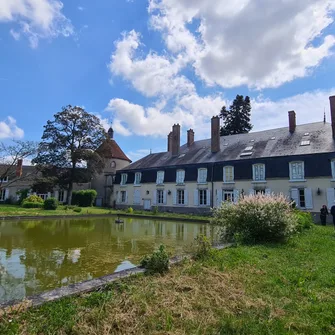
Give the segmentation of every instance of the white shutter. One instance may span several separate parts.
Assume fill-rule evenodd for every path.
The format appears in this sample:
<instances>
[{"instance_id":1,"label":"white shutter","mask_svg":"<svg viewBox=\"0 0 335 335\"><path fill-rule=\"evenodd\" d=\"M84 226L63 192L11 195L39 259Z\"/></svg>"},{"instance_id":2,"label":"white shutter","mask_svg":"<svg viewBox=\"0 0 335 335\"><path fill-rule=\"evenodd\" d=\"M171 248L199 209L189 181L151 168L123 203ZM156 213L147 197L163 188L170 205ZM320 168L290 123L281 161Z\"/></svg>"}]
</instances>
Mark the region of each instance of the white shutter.
<instances>
[{"instance_id":1,"label":"white shutter","mask_svg":"<svg viewBox=\"0 0 335 335\"><path fill-rule=\"evenodd\" d=\"M335 197L335 189L333 188L328 188L327 191L327 197L328 209L329 209L334 205Z\"/></svg>"},{"instance_id":2,"label":"white shutter","mask_svg":"<svg viewBox=\"0 0 335 335\"><path fill-rule=\"evenodd\" d=\"M313 209L313 204L312 193L312 189L310 188L305 188L305 203L306 209Z\"/></svg>"},{"instance_id":3,"label":"white shutter","mask_svg":"<svg viewBox=\"0 0 335 335\"><path fill-rule=\"evenodd\" d=\"M255 190L253 189L249 189L249 195L255 195Z\"/></svg>"},{"instance_id":4,"label":"white shutter","mask_svg":"<svg viewBox=\"0 0 335 335\"><path fill-rule=\"evenodd\" d=\"M48 192L47 194L47 198L48 200L51 196L51 192Z\"/></svg>"},{"instance_id":5,"label":"white shutter","mask_svg":"<svg viewBox=\"0 0 335 335\"><path fill-rule=\"evenodd\" d=\"M9 190L7 187L5 190L5 200L8 199L9 199Z\"/></svg>"},{"instance_id":6,"label":"white shutter","mask_svg":"<svg viewBox=\"0 0 335 335\"><path fill-rule=\"evenodd\" d=\"M238 189L234 189L234 203L237 203L239 201L239 197L240 193Z\"/></svg>"},{"instance_id":7,"label":"white shutter","mask_svg":"<svg viewBox=\"0 0 335 335\"><path fill-rule=\"evenodd\" d=\"M199 204L198 196L198 192L199 192L197 188L195 191L194 189L194 206L198 206Z\"/></svg>"},{"instance_id":8,"label":"white shutter","mask_svg":"<svg viewBox=\"0 0 335 335\"><path fill-rule=\"evenodd\" d=\"M154 207L157 203L157 190L154 190L153 199L153 205Z\"/></svg>"},{"instance_id":9,"label":"white shutter","mask_svg":"<svg viewBox=\"0 0 335 335\"><path fill-rule=\"evenodd\" d=\"M163 204L166 205L167 203L166 191L164 189L163 194Z\"/></svg>"},{"instance_id":10,"label":"white shutter","mask_svg":"<svg viewBox=\"0 0 335 335\"><path fill-rule=\"evenodd\" d=\"M291 198L296 204L298 208L299 206L299 190L296 188L292 188L291 191Z\"/></svg>"},{"instance_id":11,"label":"white shutter","mask_svg":"<svg viewBox=\"0 0 335 335\"><path fill-rule=\"evenodd\" d=\"M58 190L54 191L54 196L58 202L59 192L57 191Z\"/></svg>"},{"instance_id":12,"label":"white shutter","mask_svg":"<svg viewBox=\"0 0 335 335\"><path fill-rule=\"evenodd\" d=\"M64 190L64 193L63 202L65 202L66 204L67 200L67 195L68 191L66 190Z\"/></svg>"},{"instance_id":13,"label":"white shutter","mask_svg":"<svg viewBox=\"0 0 335 335\"><path fill-rule=\"evenodd\" d=\"M177 192L175 189L173 192L173 205L176 205L177 203Z\"/></svg>"},{"instance_id":14,"label":"white shutter","mask_svg":"<svg viewBox=\"0 0 335 335\"><path fill-rule=\"evenodd\" d=\"M210 190L205 191L207 192L207 197L206 198L207 202L206 205L209 206L211 205L211 201L209 200L211 200L210 195Z\"/></svg>"},{"instance_id":15,"label":"white shutter","mask_svg":"<svg viewBox=\"0 0 335 335\"><path fill-rule=\"evenodd\" d=\"M184 204L187 205L188 205L188 191L186 190L184 190Z\"/></svg>"},{"instance_id":16,"label":"white shutter","mask_svg":"<svg viewBox=\"0 0 335 335\"><path fill-rule=\"evenodd\" d=\"M222 202L222 189L218 189L216 190L217 194L217 198L216 196L217 202L217 207L220 207Z\"/></svg>"},{"instance_id":17,"label":"white shutter","mask_svg":"<svg viewBox=\"0 0 335 335\"><path fill-rule=\"evenodd\" d=\"M266 188L265 191L265 195L266 195L270 196L271 194L271 189L270 188Z\"/></svg>"},{"instance_id":18,"label":"white shutter","mask_svg":"<svg viewBox=\"0 0 335 335\"><path fill-rule=\"evenodd\" d=\"M128 204L128 192L126 191L125 190L126 194L126 199L125 203Z\"/></svg>"}]
</instances>

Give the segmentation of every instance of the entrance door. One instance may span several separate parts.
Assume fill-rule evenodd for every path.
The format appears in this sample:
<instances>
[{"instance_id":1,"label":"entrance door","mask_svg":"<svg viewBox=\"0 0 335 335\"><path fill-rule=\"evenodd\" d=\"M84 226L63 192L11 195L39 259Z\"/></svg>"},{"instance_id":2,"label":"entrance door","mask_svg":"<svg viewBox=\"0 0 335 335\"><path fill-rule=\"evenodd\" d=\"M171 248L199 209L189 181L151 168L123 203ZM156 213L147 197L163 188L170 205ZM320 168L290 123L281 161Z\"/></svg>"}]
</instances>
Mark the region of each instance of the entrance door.
<instances>
[{"instance_id":1,"label":"entrance door","mask_svg":"<svg viewBox=\"0 0 335 335\"><path fill-rule=\"evenodd\" d=\"M145 199L144 202L144 210L151 210L151 200L149 199Z\"/></svg>"}]
</instances>

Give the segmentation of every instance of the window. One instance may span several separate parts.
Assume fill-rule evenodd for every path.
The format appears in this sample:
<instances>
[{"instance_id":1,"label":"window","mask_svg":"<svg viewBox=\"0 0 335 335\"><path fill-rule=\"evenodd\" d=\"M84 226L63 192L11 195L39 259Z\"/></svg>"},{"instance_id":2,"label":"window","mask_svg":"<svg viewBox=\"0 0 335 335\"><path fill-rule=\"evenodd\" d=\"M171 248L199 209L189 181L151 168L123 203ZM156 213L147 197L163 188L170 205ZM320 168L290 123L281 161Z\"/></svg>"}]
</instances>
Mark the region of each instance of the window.
<instances>
[{"instance_id":1,"label":"window","mask_svg":"<svg viewBox=\"0 0 335 335\"><path fill-rule=\"evenodd\" d=\"M140 172L136 172L135 175L134 185L140 185L141 181L141 174Z\"/></svg>"},{"instance_id":2,"label":"window","mask_svg":"<svg viewBox=\"0 0 335 335\"><path fill-rule=\"evenodd\" d=\"M265 181L265 164L257 164L253 165L253 180L256 181Z\"/></svg>"},{"instance_id":3,"label":"window","mask_svg":"<svg viewBox=\"0 0 335 335\"><path fill-rule=\"evenodd\" d=\"M207 190L199 190L199 205L206 206L208 202L207 201Z\"/></svg>"},{"instance_id":4,"label":"window","mask_svg":"<svg viewBox=\"0 0 335 335\"><path fill-rule=\"evenodd\" d=\"M207 181L207 169L205 168L201 168L199 169L198 170L198 183L206 183Z\"/></svg>"},{"instance_id":5,"label":"window","mask_svg":"<svg viewBox=\"0 0 335 335\"><path fill-rule=\"evenodd\" d=\"M48 194L37 194L37 196L38 196L44 200L46 200L48 198Z\"/></svg>"},{"instance_id":6,"label":"window","mask_svg":"<svg viewBox=\"0 0 335 335\"><path fill-rule=\"evenodd\" d=\"M164 171L158 171L157 173L156 184L158 184L159 185L164 183Z\"/></svg>"},{"instance_id":7,"label":"window","mask_svg":"<svg viewBox=\"0 0 335 335\"><path fill-rule=\"evenodd\" d=\"M295 203L298 208L305 209L313 209L312 189L308 188L292 188L291 191L291 198Z\"/></svg>"},{"instance_id":8,"label":"window","mask_svg":"<svg viewBox=\"0 0 335 335\"><path fill-rule=\"evenodd\" d=\"M127 182L127 174L121 174L121 185L125 185Z\"/></svg>"},{"instance_id":9,"label":"window","mask_svg":"<svg viewBox=\"0 0 335 335\"><path fill-rule=\"evenodd\" d=\"M291 162L290 165L290 180L295 181L295 180L300 181L304 180L304 162Z\"/></svg>"},{"instance_id":10,"label":"window","mask_svg":"<svg viewBox=\"0 0 335 335\"><path fill-rule=\"evenodd\" d=\"M225 166L223 169L223 179L224 183L230 183L234 182L234 167L232 166Z\"/></svg>"},{"instance_id":11,"label":"window","mask_svg":"<svg viewBox=\"0 0 335 335\"><path fill-rule=\"evenodd\" d=\"M176 181L177 184L184 184L185 175L185 171L183 170L177 170Z\"/></svg>"},{"instance_id":12,"label":"window","mask_svg":"<svg viewBox=\"0 0 335 335\"><path fill-rule=\"evenodd\" d=\"M120 192L121 196L121 203L126 203L127 197L127 192L126 191L122 191Z\"/></svg>"},{"instance_id":13,"label":"window","mask_svg":"<svg viewBox=\"0 0 335 335\"><path fill-rule=\"evenodd\" d=\"M185 191L183 190L177 190L177 204L180 205L184 205L185 203Z\"/></svg>"},{"instance_id":14,"label":"window","mask_svg":"<svg viewBox=\"0 0 335 335\"><path fill-rule=\"evenodd\" d=\"M116 165L115 161L112 161L110 165L112 167L110 168L115 168L116 166Z\"/></svg>"},{"instance_id":15,"label":"window","mask_svg":"<svg viewBox=\"0 0 335 335\"><path fill-rule=\"evenodd\" d=\"M305 195L305 191L306 190L302 189L297 190L299 191L299 207L304 208L306 207Z\"/></svg>"},{"instance_id":16,"label":"window","mask_svg":"<svg viewBox=\"0 0 335 335\"><path fill-rule=\"evenodd\" d=\"M65 194L64 190L59 190L58 195L58 201L62 203L64 202L65 198Z\"/></svg>"},{"instance_id":17,"label":"window","mask_svg":"<svg viewBox=\"0 0 335 335\"><path fill-rule=\"evenodd\" d=\"M333 179L335 180L335 160L334 158L331 162L331 166L332 178Z\"/></svg>"},{"instance_id":18,"label":"window","mask_svg":"<svg viewBox=\"0 0 335 335\"><path fill-rule=\"evenodd\" d=\"M134 192L134 196L133 203L136 204L140 204L141 202L141 196L140 189L135 189Z\"/></svg>"},{"instance_id":19,"label":"window","mask_svg":"<svg viewBox=\"0 0 335 335\"><path fill-rule=\"evenodd\" d=\"M1 177L0 179L0 183L3 183L8 182L8 176L4 177Z\"/></svg>"},{"instance_id":20,"label":"window","mask_svg":"<svg viewBox=\"0 0 335 335\"><path fill-rule=\"evenodd\" d=\"M157 190L157 204L164 204L164 190Z\"/></svg>"},{"instance_id":21,"label":"window","mask_svg":"<svg viewBox=\"0 0 335 335\"><path fill-rule=\"evenodd\" d=\"M6 190L4 189L0 189L0 201L4 201L6 198Z\"/></svg>"},{"instance_id":22,"label":"window","mask_svg":"<svg viewBox=\"0 0 335 335\"><path fill-rule=\"evenodd\" d=\"M234 191L232 190L223 190L222 193L223 191L222 196L222 198L224 202L234 202Z\"/></svg>"},{"instance_id":23,"label":"window","mask_svg":"<svg viewBox=\"0 0 335 335\"><path fill-rule=\"evenodd\" d=\"M265 195L266 191L265 193L265 189L255 189L254 192L255 195Z\"/></svg>"}]
</instances>

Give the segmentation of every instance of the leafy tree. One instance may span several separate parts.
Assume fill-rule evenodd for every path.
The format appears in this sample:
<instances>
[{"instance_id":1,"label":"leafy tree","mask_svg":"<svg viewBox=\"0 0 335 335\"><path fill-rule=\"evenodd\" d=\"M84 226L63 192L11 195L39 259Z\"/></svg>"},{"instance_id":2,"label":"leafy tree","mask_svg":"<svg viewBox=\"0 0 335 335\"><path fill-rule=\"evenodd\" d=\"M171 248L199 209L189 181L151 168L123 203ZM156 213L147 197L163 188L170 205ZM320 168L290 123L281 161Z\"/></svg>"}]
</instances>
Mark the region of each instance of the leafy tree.
<instances>
[{"instance_id":1,"label":"leafy tree","mask_svg":"<svg viewBox=\"0 0 335 335\"><path fill-rule=\"evenodd\" d=\"M82 107L68 105L62 108L62 111L54 115L54 121L48 121L44 128L42 139L39 145L37 157L33 161L42 173L42 177L35 182L34 189L40 189L49 190L55 185L68 190L67 203L71 204L72 191L74 183L85 183L90 181L95 173L101 172L104 166L104 160L96 151L106 138L106 133L100 122L99 118L87 112Z\"/></svg>"},{"instance_id":2,"label":"leafy tree","mask_svg":"<svg viewBox=\"0 0 335 335\"><path fill-rule=\"evenodd\" d=\"M26 159L36 154L37 144L31 141L13 141L10 144L0 143L0 190L20 180L29 179L33 179L36 173L32 168L28 173L22 174L20 169L18 169L18 165L21 164L23 159Z\"/></svg>"},{"instance_id":3,"label":"leafy tree","mask_svg":"<svg viewBox=\"0 0 335 335\"><path fill-rule=\"evenodd\" d=\"M247 95L244 99L243 95L237 95L229 109L228 111L224 105L222 108L219 116L223 119L223 125L220 130L220 135L223 136L236 134L247 133L253 128L252 124L250 122L251 108L250 99Z\"/></svg>"}]
</instances>

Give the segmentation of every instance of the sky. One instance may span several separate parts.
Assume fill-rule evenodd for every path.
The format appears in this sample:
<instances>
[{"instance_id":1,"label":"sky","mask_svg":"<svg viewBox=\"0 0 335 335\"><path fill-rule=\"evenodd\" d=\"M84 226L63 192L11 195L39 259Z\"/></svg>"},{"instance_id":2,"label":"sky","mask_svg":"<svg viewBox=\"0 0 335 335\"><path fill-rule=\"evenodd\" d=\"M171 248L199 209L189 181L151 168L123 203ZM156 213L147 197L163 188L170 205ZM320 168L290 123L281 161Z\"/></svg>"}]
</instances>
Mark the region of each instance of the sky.
<instances>
[{"instance_id":1,"label":"sky","mask_svg":"<svg viewBox=\"0 0 335 335\"><path fill-rule=\"evenodd\" d=\"M191 128L195 130L195 140L210 138L210 117L218 115L223 105L229 106L238 93L251 97L253 131L288 126L288 110L296 110L298 124L322 121L325 112L329 122L329 95L335 95L335 27L334 22L335 0L66 0L0 0L0 141L6 142L15 139L40 141L45 123L65 105L77 105L100 117L106 129L112 124L117 142L130 159L136 160L151 152L165 151L167 147L167 136L173 124L180 123L182 131L182 143L186 142L186 131Z\"/></svg>"}]
</instances>

